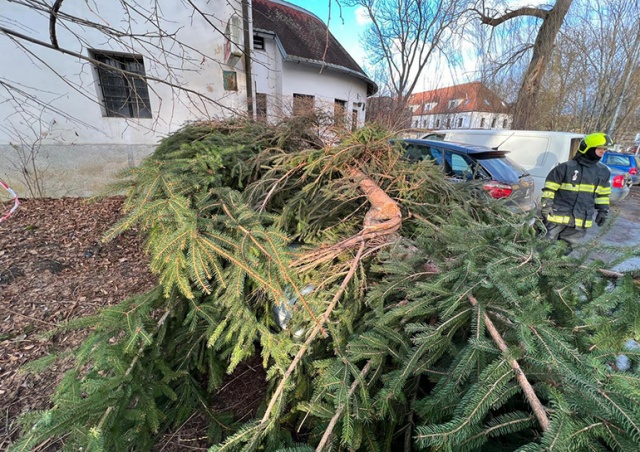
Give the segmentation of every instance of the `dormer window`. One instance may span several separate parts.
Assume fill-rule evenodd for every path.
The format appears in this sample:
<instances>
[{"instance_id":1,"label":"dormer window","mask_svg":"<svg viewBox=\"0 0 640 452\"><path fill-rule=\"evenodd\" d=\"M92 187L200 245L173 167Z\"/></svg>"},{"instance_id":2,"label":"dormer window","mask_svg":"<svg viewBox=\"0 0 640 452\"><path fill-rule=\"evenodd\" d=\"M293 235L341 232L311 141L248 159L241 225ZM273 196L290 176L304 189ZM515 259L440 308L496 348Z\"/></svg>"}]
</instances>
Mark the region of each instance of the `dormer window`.
<instances>
[{"instance_id":1,"label":"dormer window","mask_svg":"<svg viewBox=\"0 0 640 452\"><path fill-rule=\"evenodd\" d=\"M462 99L453 99L448 101L448 108L451 109L453 109L460 105L462 103Z\"/></svg>"},{"instance_id":2,"label":"dormer window","mask_svg":"<svg viewBox=\"0 0 640 452\"><path fill-rule=\"evenodd\" d=\"M253 48L256 50L264 50L265 46L264 37L256 35L254 35L253 38Z\"/></svg>"}]
</instances>

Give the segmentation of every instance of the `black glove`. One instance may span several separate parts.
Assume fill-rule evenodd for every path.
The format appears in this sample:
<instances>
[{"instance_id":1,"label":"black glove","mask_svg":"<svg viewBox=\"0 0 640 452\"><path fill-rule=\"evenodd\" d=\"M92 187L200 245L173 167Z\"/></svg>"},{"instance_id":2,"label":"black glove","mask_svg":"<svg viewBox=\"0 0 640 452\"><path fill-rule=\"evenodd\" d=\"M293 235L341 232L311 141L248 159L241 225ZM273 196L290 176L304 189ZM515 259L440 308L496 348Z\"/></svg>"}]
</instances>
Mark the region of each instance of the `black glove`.
<instances>
[{"instance_id":1,"label":"black glove","mask_svg":"<svg viewBox=\"0 0 640 452\"><path fill-rule=\"evenodd\" d=\"M541 213L543 220L546 220L549 215L553 215L553 204L551 203L547 203L542 205Z\"/></svg>"},{"instance_id":2,"label":"black glove","mask_svg":"<svg viewBox=\"0 0 640 452\"><path fill-rule=\"evenodd\" d=\"M595 223L600 227L605 223L608 217L609 211L607 210L598 210L597 217L596 215Z\"/></svg>"}]
</instances>

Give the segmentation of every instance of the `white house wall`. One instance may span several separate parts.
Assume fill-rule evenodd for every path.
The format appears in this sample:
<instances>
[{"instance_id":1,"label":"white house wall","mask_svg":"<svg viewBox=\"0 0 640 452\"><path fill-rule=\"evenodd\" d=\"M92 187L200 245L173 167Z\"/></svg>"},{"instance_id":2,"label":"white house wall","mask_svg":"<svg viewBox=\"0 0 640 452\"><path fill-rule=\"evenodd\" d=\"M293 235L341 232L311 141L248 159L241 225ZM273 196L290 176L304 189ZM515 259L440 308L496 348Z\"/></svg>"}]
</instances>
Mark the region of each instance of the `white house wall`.
<instances>
[{"instance_id":1,"label":"white house wall","mask_svg":"<svg viewBox=\"0 0 640 452\"><path fill-rule=\"evenodd\" d=\"M36 155L36 162L47 196L86 196L98 193L122 169L134 166L153 151L158 141L192 120L215 119L246 112L246 83L242 59L232 67L224 63L226 38L222 35L231 16L240 12L240 0L205 2L200 6L206 14L206 19L182 2L173 0L137 0L138 9L147 12L160 8L161 27L168 36L143 44L129 38L125 46L97 31L70 24L71 32L59 25L56 30L59 47L90 58L90 50L142 55L146 76L159 80L147 80L152 118L118 118L105 116L95 67L89 61L19 40L33 55L28 54L6 35L0 34L0 49L7 64L3 65L0 80L33 93L34 98L13 100L10 92L0 90L0 177L23 197L33 196L24 182L21 157ZM357 111L357 127L364 123L367 82L353 75L315 66L284 61L274 35L265 33L265 51L253 51L254 92L268 94L268 113L275 115L290 113L293 93L313 95L317 105L333 115L334 99L347 100L346 113L350 122L353 109ZM156 32L142 17L125 23L120 2L76 2L63 2L61 11L131 33L142 35ZM4 2L0 14L0 20L35 39L49 44L49 16L39 14L20 4ZM223 71L236 71L237 90L224 90ZM187 88L191 93L177 89L177 85ZM198 99L196 92L207 97Z\"/></svg>"},{"instance_id":2,"label":"white house wall","mask_svg":"<svg viewBox=\"0 0 640 452\"><path fill-rule=\"evenodd\" d=\"M363 108L366 104L367 86L365 82L350 75L327 69L321 71L319 67L285 61L283 65L283 97L292 99L294 94L303 94L315 96L315 106L326 110L328 114L332 114L335 99L347 100L346 113L350 116L352 111L356 110L358 115L357 126L359 127L364 123L365 112Z\"/></svg>"},{"instance_id":3,"label":"white house wall","mask_svg":"<svg viewBox=\"0 0 640 452\"><path fill-rule=\"evenodd\" d=\"M273 35L260 33L258 34L264 38L265 50L252 50L252 69L255 93L262 93L267 94L267 109L268 113L273 114L277 106L276 99L280 99L282 95L282 84L283 80L282 57L280 51L276 46L276 42Z\"/></svg>"},{"instance_id":4,"label":"white house wall","mask_svg":"<svg viewBox=\"0 0 640 452\"><path fill-rule=\"evenodd\" d=\"M346 112L349 122L353 110L358 112L357 121L358 128L364 124L367 90L366 82L347 73L308 64L283 60L282 54L273 35L259 34L264 37L265 50L253 50L253 68L255 92L267 94L267 105L268 116L272 119L277 120L292 113L293 94L301 94L314 96L315 107L325 110L327 114L332 115L335 99L347 101Z\"/></svg>"},{"instance_id":5,"label":"white house wall","mask_svg":"<svg viewBox=\"0 0 640 452\"><path fill-rule=\"evenodd\" d=\"M510 128L511 122L511 116L507 114L498 114L483 112L466 112L462 113L425 115L414 115L412 118L412 127L416 128L427 129L459 128L468 129L476 128L483 129L506 129ZM447 119L451 119L450 125L447 125ZM462 120L462 126L458 125L461 118ZM483 117L485 121L481 126ZM495 118L495 125L492 124ZM438 119L441 122L437 123Z\"/></svg>"},{"instance_id":6,"label":"white house wall","mask_svg":"<svg viewBox=\"0 0 640 452\"><path fill-rule=\"evenodd\" d=\"M244 76L240 61L236 70L238 91L224 91L222 71L234 69L223 64L225 38L200 16L180 2L172 0L142 0L137 3L152 10L156 4L162 9L162 29L169 34L176 33L177 39L158 39L147 46L131 40L125 48L96 30L70 25L71 30L81 36L81 41L62 26L56 27L59 47L89 57L89 49L143 55L146 75L200 92L215 102L201 99L161 82L148 81L152 119L106 117L100 102L95 70L91 63L50 49L20 41L33 54L29 55L5 35L0 35L0 49L4 59L1 80L33 94L41 104L18 97L16 102L10 97L16 94L3 89L0 95L0 176L22 196L30 196L21 179L19 157L13 145L31 146L39 152L39 164L45 178L48 196L84 196L93 193L119 169L138 164L141 158L150 153L161 138L181 127L186 121L226 116L243 108L246 97ZM113 27L140 34L154 31L141 18L123 24L120 2L64 2L62 12L82 17ZM3 2L0 18L12 18L4 23L27 24L29 32L18 26L13 29L44 42L49 42L49 17L14 3ZM224 31L228 19L234 11L230 1L209 3L207 20L212 21L217 29ZM180 47L178 41L189 47Z\"/></svg>"}]
</instances>

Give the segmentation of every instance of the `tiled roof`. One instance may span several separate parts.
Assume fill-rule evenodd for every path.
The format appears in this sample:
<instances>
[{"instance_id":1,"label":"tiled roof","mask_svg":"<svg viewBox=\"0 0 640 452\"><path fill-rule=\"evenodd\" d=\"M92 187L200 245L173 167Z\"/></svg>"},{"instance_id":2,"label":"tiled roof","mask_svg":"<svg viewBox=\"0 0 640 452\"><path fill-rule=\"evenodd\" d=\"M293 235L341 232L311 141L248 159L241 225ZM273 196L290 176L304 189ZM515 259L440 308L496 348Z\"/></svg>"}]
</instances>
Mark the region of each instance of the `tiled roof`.
<instances>
[{"instance_id":1,"label":"tiled roof","mask_svg":"<svg viewBox=\"0 0 640 452\"><path fill-rule=\"evenodd\" d=\"M410 97L408 104L420 106L415 109L413 115L422 115L441 114L461 112L477 112L508 113L508 105L499 98L498 95L489 89L481 82L472 82L470 83L462 84L414 94ZM449 103L454 100L459 100L458 105L450 107Z\"/></svg>"},{"instance_id":2,"label":"tiled roof","mask_svg":"<svg viewBox=\"0 0 640 452\"><path fill-rule=\"evenodd\" d=\"M281 0L252 0L253 24L254 30L260 30L275 33L282 46L288 60L299 60L322 65L332 66L336 69L343 68L350 72L354 73L367 82L373 92L377 91L377 87L366 75L362 69L329 31L327 26L316 16L304 9Z\"/></svg>"}]
</instances>

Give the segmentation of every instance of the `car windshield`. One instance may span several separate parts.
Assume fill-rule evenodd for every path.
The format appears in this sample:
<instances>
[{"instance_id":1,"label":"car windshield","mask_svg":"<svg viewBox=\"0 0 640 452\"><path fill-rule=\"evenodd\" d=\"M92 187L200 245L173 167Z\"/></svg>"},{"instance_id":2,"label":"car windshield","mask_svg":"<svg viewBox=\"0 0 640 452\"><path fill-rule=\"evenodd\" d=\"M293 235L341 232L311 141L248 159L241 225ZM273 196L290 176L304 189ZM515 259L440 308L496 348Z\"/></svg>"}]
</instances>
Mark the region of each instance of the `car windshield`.
<instances>
[{"instance_id":1,"label":"car windshield","mask_svg":"<svg viewBox=\"0 0 640 452\"><path fill-rule=\"evenodd\" d=\"M527 171L519 165L507 157L491 157L487 158L482 158L477 160L491 175L494 179L510 183L517 183L521 177L528 175Z\"/></svg>"}]
</instances>

